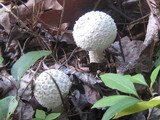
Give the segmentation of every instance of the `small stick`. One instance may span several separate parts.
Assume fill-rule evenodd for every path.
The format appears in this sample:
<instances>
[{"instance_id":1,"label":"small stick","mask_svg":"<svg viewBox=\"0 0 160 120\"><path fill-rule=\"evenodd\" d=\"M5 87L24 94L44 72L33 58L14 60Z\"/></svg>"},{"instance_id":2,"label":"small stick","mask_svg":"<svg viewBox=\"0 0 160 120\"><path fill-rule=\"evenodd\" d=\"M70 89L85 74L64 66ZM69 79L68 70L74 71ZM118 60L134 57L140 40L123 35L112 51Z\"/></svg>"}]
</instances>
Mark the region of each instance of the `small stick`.
<instances>
[{"instance_id":1,"label":"small stick","mask_svg":"<svg viewBox=\"0 0 160 120\"><path fill-rule=\"evenodd\" d=\"M59 38L59 35L62 22L64 14L65 4L66 4L66 0L63 0L63 8L61 14L59 25L59 30L58 28L57 35L56 44L54 48L54 51L56 49Z\"/></svg>"},{"instance_id":2,"label":"small stick","mask_svg":"<svg viewBox=\"0 0 160 120\"><path fill-rule=\"evenodd\" d=\"M119 38L118 39L121 52L122 57L124 62L125 62L125 58L124 53L122 48L121 39L120 41L121 38L119 34L118 35Z\"/></svg>"}]
</instances>

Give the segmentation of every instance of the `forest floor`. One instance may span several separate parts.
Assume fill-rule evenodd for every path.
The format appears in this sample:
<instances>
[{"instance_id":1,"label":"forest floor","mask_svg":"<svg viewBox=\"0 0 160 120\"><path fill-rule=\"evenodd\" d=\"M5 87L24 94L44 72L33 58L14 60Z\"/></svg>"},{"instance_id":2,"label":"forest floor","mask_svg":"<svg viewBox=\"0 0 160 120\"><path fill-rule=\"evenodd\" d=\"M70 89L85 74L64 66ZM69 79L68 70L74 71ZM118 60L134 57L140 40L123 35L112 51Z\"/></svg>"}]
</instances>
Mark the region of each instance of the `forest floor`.
<instances>
[{"instance_id":1,"label":"forest floor","mask_svg":"<svg viewBox=\"0 0 160 120\"><path fill-rule=\"evenodd\" d=\"M12 1L8 0L0 0L0 71L0 99L2 100L9 96L15 96L18 102L18 104L10 117L13 120L30 120L35 117L35 113L36 109L42 110L49 114L51 111L40 105L36 100L34 96L34 80L39 74L48 69L57 69L63 72L69 76L72 82L72 86L66 100L65 111L57 120L100 120L105 112L107 108L91 109L91 108L97 101L103 97L114 95L122 95L123 93L105 86L99 76L106 73L115 73L125 75L131 75L142 74L148 84L150 81L150 76L153 69L160 65L160 49L159 34L160 22L159 18L160 14L159 2L155 0L43 0L16 0ZM88 52L76 46L72 34L75 21L81 16L87 12L92 11L93 10L102 11L112 16L116 24L118 33L114 43L104 51L106 60L102 63L90 63L89 60ZM16 80L14 73L12 69L14 65L22 55L34 51L41 51L44 50L51 51L51 54L38 60L28 69L20 80ZM147 110L119 118L116 120L160 120L160 110L156 108ZM143 100L149 100L151 97L147 87L142 85L136 85L136 89ZM152 89L156 94L160 95L160 77L158 76L156 83ZM26 58L19 67L23 70L23 66L28 62ZM2 110L3 101L0 101L0 113ZM8 109L13 104L8 104ZM1 116L0 116L2 120L6 118Z\"/></svg>"}]
</instances>

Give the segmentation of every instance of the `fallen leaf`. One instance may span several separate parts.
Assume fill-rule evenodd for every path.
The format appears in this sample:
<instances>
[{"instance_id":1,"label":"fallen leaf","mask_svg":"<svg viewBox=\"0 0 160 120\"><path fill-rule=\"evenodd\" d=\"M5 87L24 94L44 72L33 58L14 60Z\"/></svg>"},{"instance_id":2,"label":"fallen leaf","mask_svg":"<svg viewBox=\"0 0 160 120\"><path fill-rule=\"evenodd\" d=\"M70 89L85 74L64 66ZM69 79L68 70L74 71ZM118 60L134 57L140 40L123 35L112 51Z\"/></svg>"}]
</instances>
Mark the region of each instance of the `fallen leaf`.
<instances>
[{"instance_id":1,"label":"fallen leaf","mask_svg":"<svg viewBox=\"0 0 160 120\"><path fill-rule=\"evenodd\" d=\"M136 40L130 41L128 37L125 37L121 39L123 52L124 53L125 61L125 62L123 61L120 49L119 44L120 43L116 42L111 46L113 46L113 50L112 47L110 50L114 53L119 55L117 57L116 55L117 65L117 72L123 74L127 72L134 72L138 73L147 72L151 71L151 70L153 66L152 57L155 44L158 40L158 27L154 18L153 14L151 14L149 18L149 20L147 28L146 36L144 42L142 41L134 41Z\"/></svg>"},{"instance_id":2,"label":"fallen leaf","mask_svg":"<svg viewBox=\"0 0 160 120\"><path fill-rule=\"evenodd\" d=\"M99 92L92 88L87 85L83 85L85 92L86 98L89 103L93 105L93 104L99 100L101 98Z\"/></svg>"},{"instance_id":3,"label":"fallen leaf","mask_svg":"<svg viewBox=\"0 0 160 120\"><path fill-rule=\"evenodd\" d=\"M33 118L34 112L34 111L31 105L22 101L19 101L19 104L17 108L15 114L14 112L13 120L31 120Z\"/></svg>"},{"instance_id":4,"label":"fallen leaf","mask_svg":"<svg viewBox=\"0 0 160 120\"><path fill-rule=\"evenodd\" d=\"M96 1L97 3L97 0L67 0L65 4L64 11L63 20L62 18L62 23L69 23L73 22L79 18L80 16L89 11L92 10L95 4ZM55 10L51 10L41 14L41 17L40 17L42 21L43 21L47 24L53 26L57 26L59 23L61 16L61 12L60 10L56 11ZM58 1L61 5L63 4L63 0L58 0ZM45 19L48 18L50 19Z\"/></svg>"},{"instance_id":5,"label":"fallen leaf","mask_svg":"<svg viewBox=\"0 0 160 120\"><path fill-rule=\"evenodd\" d=\"M9 75L6 71L2 70L1 73L2 75L0 77L0 97L11 96L17 96L17 89L18 85L17 81L12 77L14 76Z\"/></svg>"},{"instance_id":6,"label":"fallen leaf","mask_svg":"<svg viewBox=\"0 0 160 120\"><path fill-rule=\"evenodd\" d=\"M27 71L23 76L20 81L20 88L18 90L19 97L20 96L22 97L20 98L26 101L30 101L30 100L32 96L32 82L31 82L33 78L34 74L34 70L33 72L31 69Z\"/></svg>"},{"instance_id":7,"label":"fallen leaf","mask_svg":"<svg viewBox=\"0 0 160 120\"><path fill-rule=\"evenodd\" d=\"M40 12L50 9L55 10L62 10L62 6L59 4L57 0L35 0L37 1L33 0L29 0L24 6L23 4L19 6L14 9L13 10L14 14L15 14L22 20L30 19L31 18ZM35 11L35 7L37 9L39 9L39 11Z\"/></svg>"},{"instance_id":8,"label":"fallen leaf","mask_svg":"<svg viewBox=\"0 0 160 120\"><path fill-rule=\"evenodd\" d=\"M21 20L24 22L25 21L32 18L37 19L39 18L34 17L41 12L49 9L56 10L62 10L62 6L59 4L57 0L29 0L28 2L19 6L12 8L12 13L14 14L9 14L11 10L11 9L10 5L7 6L0 9L0 25L2 25L5 29L8 34L10 31L11 23L14 23ZM39 9L39 11L36 11L36 9Z\"/></svg>"},{"instance_id":9,"label":"fallen leaf","mask_svg":"<svg viewBox=\"0 0 160 120\"><path fill-rule=\"evenodd\" d=\"M10 18L8 12L7 13L5 8L1 8L0 11L0 25L2 25L7 33L11 32L10 31L11 23L10 22ZM11 6L9 5L5 7L9 8L7 9L10 9Z\"/></svg>"},{"instance_id":10,"label":"fallen leaf","mask_svg":"<svg viewBox=\"0 0 160 120\"><path fill-rule=\"evenodd\" d=\"M160 116L160 109L155 107L156 108L153 108L149 109L150 114L149 115L148 120L159 120Z\"/></svg>"},{"instance_id":11,"label":"fallen leaf","mask_svg":"<svg viewBox=\"0 0 160 120\"><path fill-rule=\"evenodd\" d=\"M120 48L119 43L120 42L115 42L112 46L113 48L108 49L110 50L118 56L115 56L116 60L117 72L119 73L123 73L121 74L128 72L135 71L136 65L139 64L140 64L138 60L140 59L140 56L143 46L144 48L143 43L142 41L129 41L131 40L127 37L125 37L121 39L121 42L124 55L125 58L125 62L124 62L122 57Z\"/></svg>"},{"instance_id":12,"label":"fallen leaf","mask_svg":"<svg viewBox=\"0 0 160 120\"><path fill-rule=\"evenodd\" d=\"M102 81L98 79L96 79L94 75L89 73L84 73L78 72L74 70L67 68L64 66L58 65L60 64L55 64L54 67L54 69L58 69L62 71L66 74L71 75L75 75L78 79L84 83L92 86L93 85L97 83L101 83Z\"/></svg>"}]
</instances>

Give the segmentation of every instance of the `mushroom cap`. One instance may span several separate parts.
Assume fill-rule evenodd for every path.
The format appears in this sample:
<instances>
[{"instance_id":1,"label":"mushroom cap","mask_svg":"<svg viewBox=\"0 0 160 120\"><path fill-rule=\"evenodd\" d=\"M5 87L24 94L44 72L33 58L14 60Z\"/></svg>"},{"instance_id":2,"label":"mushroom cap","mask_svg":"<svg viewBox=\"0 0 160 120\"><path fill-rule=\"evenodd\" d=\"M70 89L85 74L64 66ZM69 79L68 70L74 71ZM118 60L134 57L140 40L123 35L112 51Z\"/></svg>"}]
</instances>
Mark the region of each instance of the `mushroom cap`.
<instances>
[{"instance_id":1,"label":"mushroom cap","mask_svg":"<svg viewBox=\"0 0 160 120\"><path fill-rule=\"evenodd\" d=\"M35 84L34 95L36 99L42 106L48 108L46 109L51 109L56 112L59 112L60 109L60 112L63 108L62 107L62 103L60 95L58 90L53 80L54 79L59 87L63 98L66 97L69 92L69 90L71 86L71 82L69 78L66 74L61 71L53 69L51 69L43 72L39 75L35 81Z\"/></svg>"},{"instance_id":2,"label":"mushroom cap","mask_svg":"<svg viewBox=\"0 0 160 120\"><path fill-rule=\"evenodd\" d=\"M73 28L73 36L76 43L78 47L80 47L88 51L102 51L113 43L116 37L117 33L117 29L116 25L114 21L111 17L111 16L106 14L106 13L98 11L93 11L89 12L80 17L76 22Z\"/></svg>"}]
</instances>

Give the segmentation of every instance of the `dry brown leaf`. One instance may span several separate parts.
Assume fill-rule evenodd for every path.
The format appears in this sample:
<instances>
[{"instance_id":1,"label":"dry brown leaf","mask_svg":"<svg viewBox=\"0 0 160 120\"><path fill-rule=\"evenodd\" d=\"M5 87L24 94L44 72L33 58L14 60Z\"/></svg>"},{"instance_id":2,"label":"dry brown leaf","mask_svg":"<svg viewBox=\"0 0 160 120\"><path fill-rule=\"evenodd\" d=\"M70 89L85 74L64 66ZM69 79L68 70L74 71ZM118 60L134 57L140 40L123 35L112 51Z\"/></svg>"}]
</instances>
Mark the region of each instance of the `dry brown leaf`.
<instances>
[{"instance_id":1,"label":"dry brown leaf","mask_svg":"<svg viewBox=\"0 0 160 120\"><path fill-rule=\"evenodd\" d=\"M10 29L10 25L11 25L9 16L8 11L7 13L5 8L1 8L0 11L0 25L2 25L7 33L9 33ZM5 7L8 7L6 8L10 9L10 5L9 5Z\"/></svg>"},{"instance_id":2,"label":"dry brown leaf","mask_svg":"<svg viewBox=\"0 0 160 120\"><path fill-rule=\"evenodd\" d=\"M60 37L59 41L62 42L64 42L68 44L72 44L75 45L75 42L73 38L72 34L65 33Z\"/></svg>"},{"instance_id":3,"label":"dry brown leaf","mask_svg":"<svg viewBox=\"0 0 160 120\"><path fill-rule=\"evenodd\" d=\"M20 87L18 91L19 96L21 96L21 100L22 99L26 101L30 101L30 100L32 96L32 79L34 75L34 71L30 70L28 70L21 79L20 83Z\"/></svg>"},{"instance_id":4,"label":"dry brown leaf","mask_svg":"<svg viewBox=\"0 0 160 120\"><path fill-rule=\"evenodd\" d=\"M29 103L26 103L22 101L19 101L18 107L17 108L13 116L13 119L11 120L31 120L33 118L34 112L33 108L32 107Z\"/></svg>"},{"instance_id":5,"label":"dry brown leaf","mask_svg":"<svg viewBox=\"0 0 160 120\"><path fill-rule=\"evenodd\" d=\"M78 72L74 70L67 68L58 64L55 64L54 67L54 69L58 69L64 72L65 74L74 75L81 81L86 84L90 85L91 86L96 84L97 83L101 83L102 81L98 79L96 79L94 75L89 73L84 73Z\"/></svg>"},{"instance_id":6,"label":"dry brown leaf","mask_svg":"<svg viewBox=\"0 0 160 120\"><path fill-rule=\"evenodd\" d=\"M17 96L17 89L18 85L17 81L13 78L14 77L10 75L6 72L8 71L3 70L1 71L0 82L0 97L9 96Z\"/></svg>"},{"instance_id":7,"label":"dry brown leaf","mask_svg":"<svg viewBox=\"0 0 160 120\"><path fill-rule=\"evenodd\" d=\"M16 16L10 15L9 17L9 13L6 13L11 11L9 11L4 8L1 8L0 11L0 24L5 28L6 32L8 32L9 34L10 28L10 23L13 23L19 21L19 19L23 21L28 20L26 19L30 19L34 16L36 20L37 19L39 18L35 17L36 16L41 12L49 9L56 10L62 10L62 6L59 4L57 0L29 0L25 5L21 4L23 5L18 6L13 9L12 8L12 12L16 15L17 15L17 18L14 17ZM8 9L10 10L10 6L8 6ZM6 12L4 11L8 11Z\"/></svg>"},{"instance_id":8,"label":"dry brown leaf","mask_svg":"<svg viewBox=\"0 0 160 120\"><path fill-rule=\"evenodd\" d=\"M109 49L114 53L117 54L116 58L117 72L122 74L127 73L137 72L138 73L150 71L150 70L152 67L152 62L151 58L152 54L149 52L153 50L152 47L148 47L147 51L143 52L145 47L143 44L143 41L136 41L138 40L129 41L131 40L127 37L125 37L121 39L122 47L124 53L125 61L124 63L122 56L121 55L120 47L119 46L119 42L115 42L112 46L113 46L113 49Z\"/></svg>"},{"instance_id":9,"label":"dry brown leaf","mask_svg":"<svg viewBox=\"0 0 160 120\"><path fill-rule=\"evenodd\" d=\"M149 19L147 29L146 36L143 44L146 46L147 46L153 42L154 42L154 43L158 41L158 27L155 19L153 14L151 12Z\"/></svg>"},{"instance_id":10,"label":"dry brown leaf","mask_svg":"<svg viewBox=\"0 0 160 120\"><path fill-rule=\"evenodd\" d=\"M14 9L13 12L22 20L24 20L32 18L32 16L36 16L37 14L41 12L49 9L56 10L62 10L62 6L56 1L58 0L29 0L25 5L21 5Z\"/></svg>"},{"instance_id":11,"label":"dry brown leaf","mask_svg":"<svg viewBox=\"0 0 160 120\"><path fill-rule=\"evenodd\" d=\"M80 16L88 11L92 10L95 4L96 1L97 3L97 0L66 0L65 6L64 9L64 13L62 21L62 23L69 23L73 22L79 18ZM47 12L46 12L41 15L41 20L45 22L45 23L50 25L53 26L57 26L59 23L61 15L61 11L56 11L52 10ZM58 1L61 5L63 4L63 0L58 0ZM47 18L49 19L46 19Z\"/></svg>"},{"instance_id":12,"label":"dry brown leaf","mask_svg":"<svg viewBox=\"0 0 160 120\"><path fill-rule=\"evenodd\" d=\"M125 63L123 60L121 55L117 56L116 55L117 63L117 72L123 74L129 71L140 73L143 72L149 72L152 68L153 66L152 57L155 44L158 40L158 27L155 19L153 14L151 13L150 12L149 22L148 20L147 30L144 42L140 41L130 41L128 37L127 39L126 37L121 39L122 43L122 48L124 53L125 61ZM121 54L119 44L120 43L116 42L113 45L114 49L110 49L111 51L113 50L115 54L116 53ZM155 9L156 13L160 14L158 9Z\"/></svg>"},{"instance_id":13,"label":"dry brown leaf","mask_svg":"<svg viewBox=\"0 0 160 120\"><path fill-rule=\"evenodd\" d=\"M86 98L89 103L93 105L93 104L101 98L99 92L92 88L87 85L83 85L85 92Z\"/></svg>"}]
</instances>

